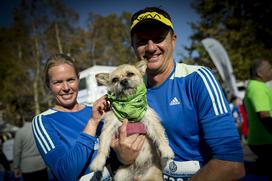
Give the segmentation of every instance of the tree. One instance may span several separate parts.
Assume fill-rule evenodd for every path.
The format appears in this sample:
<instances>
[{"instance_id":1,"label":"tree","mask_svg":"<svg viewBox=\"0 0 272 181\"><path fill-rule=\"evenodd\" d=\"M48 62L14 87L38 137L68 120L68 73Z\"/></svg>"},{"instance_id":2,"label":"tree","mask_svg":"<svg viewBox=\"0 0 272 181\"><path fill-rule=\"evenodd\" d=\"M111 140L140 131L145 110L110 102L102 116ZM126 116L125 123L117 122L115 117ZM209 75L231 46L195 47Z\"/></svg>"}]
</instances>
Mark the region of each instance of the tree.
<instances>
[{"instance_id":1,"label":"tree","mask_svg":"<svg viewBox=\"0 0 272 181\"><path fill-rule=\"evenodd\" d=\"M51 20L48 27L45 31L46 37L46 50L48 54L52 54L57 52L60 53L64 53L71 54L71 45L73 41L70 40L73 39L73 35L75 32L75 27L78 21L79 17L78 13L77 13L72 9L70 8L61 1L59 0L50 0L46 3L48 4L47 12L50 16Z\"/></svg>"},{"instance_id":2,"label":"tree","mask_svg":"<svg viewBox=\"0 0 272 181\"><path fill-rule=\"evenodd\" d=\"M1 88L0 90L1 96L0 101L5 107L5 120L12 123L16 124L25 119L30 119L35 115L47 109L52 105L51 96L44 86L42 70L46 60L50 55L61 52L72 55L78 61L79 69L82 70L96 64L109 65L117 65L123 63L132 63L137 60L130 45L130 35L129 30L131 13L125 12L121 15L111 14L105 17L98 15L90 14L88 28L86 29L77 26L78 14L63 4L61 0L22 0L20 6L13 11L13 17L14 21L11 27L5 28L0 28L0 73L1 79L0 84Z\"/></svg>"},{"instance_id":3,"label":"tree","mask_svg":"<svg viewBox=\"0 0 272 181\"><path fill-rule=\"evenodd\" d=\"M198 58L199 63L210 64L211 62L206 52L200 42L203 39L207 37L212 37L220 41L227 51L233 66L235 75L238 80L247 80L249 77L249 67L252 60L259 58L267 58L271 60L272 56L271 52L272 44L272 26L270 19L272 16L272 11L269 10L272 8L272 2L268 1L264 2L259 2L252 0L247 1L243 0L234 1L228 0L217 1L213 0L203 0L195 3L193 6L199 14L201 18L200 22L191 24L192 28L194 32L191 38L193 42L191 46L186 48L190 52L196 51L200 54Z\"/></svg>"},{"instance_id":4,"label":"tree","mask_svg":"<svg viewBox=\"0 0 272 181\"><path fill-rule=\"evenodd\" d=\"M1 82L3 86L2 92L4 96L1 98L1 102L5 105L6 111L5 110L6 119L13 123L26 118L32 117L36 114L40 113L41 107L47 100L44 98L46 94L42 83L41 82L41 67L44 61L44 46L45 48L44 39L44 30L47 25L47 18L45 13L47 2L45 1L39 1L34 0L30 1L21 1L20 6L13 11L14 24L9 28L1 28L1 36L0 46L3 53L1 57L3 70L2 74L3 78Z\"/></svg>"},{"instance_id":5,"label":"tree","mask_svg":"<svg viewBox=\"0 0 272 181\"><path fill-rule=\"evenodd\" d=\"M89 30L88 35L90 55L93 65L97 64L108 65L116 65L124 63L130 63L134 61L135 57L132 50L130 45L129 22L129 18L131 14L125 11L120 17L115 14L111 14L107 16L103 17L103 16L91 13L89 14L88 23Z\"/></svg>"},{"instance_id":6,"label":"tree","mask_svg":"<svg viewBox=\"0 0 272 181\"><path fill-rule=\"evenodd\" d=\"M4 118L11 123L15 124L19 123L20 120L29 119L34 115L33 86L31 86L33 81L33 75L32 71L33 65L29 55L32 54L31 46L32 40L27 38L26 34L28 33L22 24L17 19L14 25L10 28L0 28L0 54L1 52L0 61L0 65L1 79L0 83L1 102L4 106L5 110Z\"/></svg>"}]
</instances>

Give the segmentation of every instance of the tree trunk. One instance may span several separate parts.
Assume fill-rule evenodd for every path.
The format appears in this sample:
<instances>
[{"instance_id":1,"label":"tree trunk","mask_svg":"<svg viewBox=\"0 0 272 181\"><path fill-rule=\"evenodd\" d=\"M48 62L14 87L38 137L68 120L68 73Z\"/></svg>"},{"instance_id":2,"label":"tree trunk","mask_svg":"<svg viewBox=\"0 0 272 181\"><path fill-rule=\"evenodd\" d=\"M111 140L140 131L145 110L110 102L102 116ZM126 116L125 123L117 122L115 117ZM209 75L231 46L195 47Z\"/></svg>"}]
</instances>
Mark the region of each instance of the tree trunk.
<instances>
[{"instance_id":1,"label":"tree trunk","mask_svg":"<svg viewBox=\"0 0 272 181\"><path fill-rule=\"evenodd\" d=\"M58 47L59 53L63 53L63 50L60 37L59 34L59 28L57 23L55 21L55 33Z\"/></svg>"},{"instance_id":2,"label":"tree trunk","mask_svg":"<svg viewBox=\"0 0 272 181\"><path fill-rule=\"evenodd\" d=\"M34 98L35 113L36 115L40 113L39 96L39 91L38 87L39 83L40 69L40 59L39 44L38 37L36 31L35 25L33 24L32 26L34 34L34 42L35 48L34 46L35 54L36 56L34 57L36 64L36 68L33 86Z\"/></svg>"},{"instance_id":3,"label":"tree trunk","mask_svg":"<svg viewBox=\"0 0 272 181\"><path fill-rule=\"evenodd\" d=\"M22 59L22 48L20 43L17 43L18 51L18 59L21 63Z\"/></svg>"}]
</instances>

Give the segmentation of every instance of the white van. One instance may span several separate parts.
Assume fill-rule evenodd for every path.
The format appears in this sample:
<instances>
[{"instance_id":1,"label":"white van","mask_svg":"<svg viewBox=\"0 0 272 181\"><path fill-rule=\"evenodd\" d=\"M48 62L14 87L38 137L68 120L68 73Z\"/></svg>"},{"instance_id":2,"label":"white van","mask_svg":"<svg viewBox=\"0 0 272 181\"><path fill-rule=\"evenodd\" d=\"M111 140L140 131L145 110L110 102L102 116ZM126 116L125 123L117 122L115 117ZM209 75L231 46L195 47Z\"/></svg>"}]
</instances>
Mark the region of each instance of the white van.
<instances>
[{"instance_id":1,"label":"white van","mask_svg":"<svg viewBox=\"0 0 272 181\"><path fill-rule=\"evenodd\" d=\"M104 66L96 65L92 67L91 67L80 72L80 79L78 96L77 100L79 103L83 103L92 104L99 98L107 93L106 87L101 85L98 85L96 81L95 76L98 73L108 73L114 70L117 67L111 66Z\"/></svg>"},{"instance_id":2,"label":"white van","mask_svg":"<svg viewBox=\"0 0 272 181\"><path fill-rule=\"evenodd\" d=\"M242 99L244 98L245 94L248 81L240 81L236 82L238 93L238 95L235 95Z\"/></svg>"}]
</instances>

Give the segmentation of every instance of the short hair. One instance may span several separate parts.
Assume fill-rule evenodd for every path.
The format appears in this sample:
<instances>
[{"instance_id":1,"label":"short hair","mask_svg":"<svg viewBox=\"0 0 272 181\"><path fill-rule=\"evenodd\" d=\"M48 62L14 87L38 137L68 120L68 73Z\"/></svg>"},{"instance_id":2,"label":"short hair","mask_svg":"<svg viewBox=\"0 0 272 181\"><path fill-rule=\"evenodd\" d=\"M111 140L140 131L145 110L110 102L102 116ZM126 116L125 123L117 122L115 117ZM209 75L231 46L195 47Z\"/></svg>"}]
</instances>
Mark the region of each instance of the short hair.
<instances>
[{"instance_id":1,"label":"short hair","mask_svg":"<svg viewBox=\"0 0 272 181\"><path fill-rule=\"evenodd\" d=\"M75 63L75 59L65 54L59 53L53 55L48 58L44 68L44 75L45 83L48 88L50 87L50 80L48 72L49 72L50 68L54 67L55 66L63 64L67 64L74 68L76 74L79 79L79 72L77 67Z\"/></svg>"},{"instance_id":2,"label":"short hair","mask_svg":"<svg viewBox=\"0 0 272 181\"><path fill-rule=\"evenodd\" d=\"M251 78L255 78L259 76L257 74L259 69L261 67L264 62L268 62L268 60L264 59L257 59L253 61L250 67L250 76Z\"/></svg>"}]
</instances>

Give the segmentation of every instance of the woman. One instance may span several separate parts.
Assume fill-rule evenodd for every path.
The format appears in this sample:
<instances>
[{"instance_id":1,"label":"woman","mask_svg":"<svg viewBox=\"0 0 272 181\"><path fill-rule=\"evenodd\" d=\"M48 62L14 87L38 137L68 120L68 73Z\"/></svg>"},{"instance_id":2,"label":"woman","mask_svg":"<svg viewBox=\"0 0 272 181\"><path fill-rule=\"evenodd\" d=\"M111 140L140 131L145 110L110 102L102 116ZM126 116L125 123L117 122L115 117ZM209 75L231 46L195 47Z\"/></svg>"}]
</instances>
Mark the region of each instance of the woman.
<instances>
[{"instance_id":1,"label":"woman","mask_svg":"<svg viewBox=\"0 0 272 181\"><path fill-rule=\"evenodd\" d=\"M44 71L46 85L51 91L54 97L55 103L54 107L38 115L34 118L32 123L35 140L39 150L45 162L58 180L78 180L81 176L90 172L89 167L90 162L94 155L97 141L96 134L97 129L102 118L109 107L104 97L97 100L92 107L86 105L82 105L77 102L78 89L79 83L79 74L74 61L71 57L63 54L56 54L48 59Z\"/></svg>"}]
</instances>

